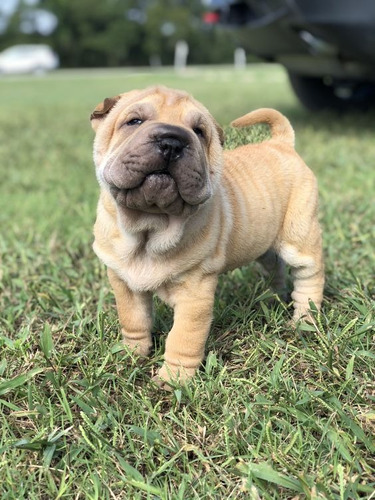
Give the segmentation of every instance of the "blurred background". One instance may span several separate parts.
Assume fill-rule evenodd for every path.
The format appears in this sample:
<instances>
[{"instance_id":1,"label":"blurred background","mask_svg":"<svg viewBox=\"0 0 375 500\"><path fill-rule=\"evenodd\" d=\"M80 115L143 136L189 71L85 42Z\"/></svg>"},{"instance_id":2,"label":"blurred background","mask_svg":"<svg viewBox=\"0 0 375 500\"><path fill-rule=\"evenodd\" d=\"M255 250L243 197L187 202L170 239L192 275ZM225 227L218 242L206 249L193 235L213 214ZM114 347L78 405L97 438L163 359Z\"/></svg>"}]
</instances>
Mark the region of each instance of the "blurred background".
<instances>
[{"instance_id":1,"label":"blurred background","mask_svg":"<svg viewBox=\"0 0 375 500\"><path fill-rule=\"evenodd\" d=\"M184 1L161 0L157 2L152 0L103 0L96 2L89 0L82 0L75 2L64 0L1 0L0 5L0 50L16 44L48 44L58 55L61 67L67 68L80 67L97 67L171 65L174 61L176 42L183 40L189 45L189 64L228 62L232 60L235 44L232 34L220 29L214 29L204 19L204 7L200 0Z\"/></svg>"},{"instance_id":2,"label":"blurred background","mask_svg":"<svg viewBox=\"0 0 375 500\"><path fill-rule=\"evenodd\" d=\"M371 0L317 0L313 2L306 0L148 0L82 0L75 2L64 0L1 0L0 8L0 74L29 73L39 74L59 68L153 67L172 66L182 70L188 65L234 64L235 68L244 68L247 63L259 60L280 63L286 70L289 81L296 96L305 107L315 111L328 108L343 110L358 108L362 110L375 107L375 2Z\"/></svg>"}]
</instances>

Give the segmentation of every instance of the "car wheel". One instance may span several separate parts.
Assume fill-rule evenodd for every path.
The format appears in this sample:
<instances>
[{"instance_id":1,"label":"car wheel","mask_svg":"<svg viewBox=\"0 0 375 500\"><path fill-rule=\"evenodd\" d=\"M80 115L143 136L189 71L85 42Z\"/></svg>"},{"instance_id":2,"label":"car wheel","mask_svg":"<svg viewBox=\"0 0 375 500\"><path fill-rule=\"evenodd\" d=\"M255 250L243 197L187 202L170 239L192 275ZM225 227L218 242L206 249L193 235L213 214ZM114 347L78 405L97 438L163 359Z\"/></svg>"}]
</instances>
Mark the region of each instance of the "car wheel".
<instances>
[{"instance_id":1,"label":"car wheel","mask_svg":"<svg viewBox=\"0 0 375 500\"><path fill-rule=\"evenodd\" d=\"M292 87L296 95L302 104L309 110L316 111L327 109L331 109L339 111L348 111L356 109L363 110L367 110L375 107L375 83L371 82L345 81L329 81L322 77L311 77L289 72L289 79Z\"/></svg>"}]
</instances>

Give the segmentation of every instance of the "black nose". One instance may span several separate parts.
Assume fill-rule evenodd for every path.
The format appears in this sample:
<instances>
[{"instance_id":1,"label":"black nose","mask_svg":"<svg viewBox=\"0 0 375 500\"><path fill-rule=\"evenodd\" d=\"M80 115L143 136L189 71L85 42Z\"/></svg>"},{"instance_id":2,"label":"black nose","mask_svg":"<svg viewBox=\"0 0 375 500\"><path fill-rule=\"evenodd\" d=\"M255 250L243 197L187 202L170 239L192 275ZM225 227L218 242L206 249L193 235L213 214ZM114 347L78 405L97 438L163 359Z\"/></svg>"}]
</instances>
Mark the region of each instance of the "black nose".
<instances>
[{"instance_id":1,"label":"black nose","mask_svg":"<svg viewBox=\"0 0 375 500\"><path fill-rule=\"evenodd\" d=\"M185 143L182 140L175 136L160 137L158 141L157 140L157 145L161 154L166 162L176 161L178 159L183 155L183 151L185 147Z\"/></svg>"}]
</instances>

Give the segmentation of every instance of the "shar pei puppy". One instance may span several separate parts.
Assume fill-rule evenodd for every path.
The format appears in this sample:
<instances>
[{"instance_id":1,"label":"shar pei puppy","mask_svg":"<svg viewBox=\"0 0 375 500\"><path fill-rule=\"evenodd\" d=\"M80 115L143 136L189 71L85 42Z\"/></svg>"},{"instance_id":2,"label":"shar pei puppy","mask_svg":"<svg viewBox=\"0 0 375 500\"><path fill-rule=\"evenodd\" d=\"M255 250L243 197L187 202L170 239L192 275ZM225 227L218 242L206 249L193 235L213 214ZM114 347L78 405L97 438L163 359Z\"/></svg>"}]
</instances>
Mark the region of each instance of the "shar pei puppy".
<instances>
[{"instance_id":1,"label":"shar pei puppy","mask_svg":"<svg viewBox=\"0 0 375 500\"><path fill-rule=\"evenodd\" d=\"M91 116L91 124L96 133L94 144L94 159L100 194L94 231L94 251L107 267L109 280L114 292L125 345L140 356L147 356L152 346L152 313L153 293L157 295L174 309L174 322L166 341L164 362L155 378L158 385L168 388L173 381L183 382L193 376L202 361L213 315L214 296L219 274L258 259L271 274L273 287L281 294L285 291L284 264L290 265L293 282L294 321L311 318L310 301L320 308L324 281L321 235L317 214L318 194L316 177L294 150L294 132L288 120L276 110L260 109L240 117L231 124L235 127L244 127L263 122L270 126L271 138L261 143L243 145L231 151L223 151L223 132L206 108L187 93L158 86L141 90L134 90L105 100L95 108Z\"/></svg>"}]
</instances>

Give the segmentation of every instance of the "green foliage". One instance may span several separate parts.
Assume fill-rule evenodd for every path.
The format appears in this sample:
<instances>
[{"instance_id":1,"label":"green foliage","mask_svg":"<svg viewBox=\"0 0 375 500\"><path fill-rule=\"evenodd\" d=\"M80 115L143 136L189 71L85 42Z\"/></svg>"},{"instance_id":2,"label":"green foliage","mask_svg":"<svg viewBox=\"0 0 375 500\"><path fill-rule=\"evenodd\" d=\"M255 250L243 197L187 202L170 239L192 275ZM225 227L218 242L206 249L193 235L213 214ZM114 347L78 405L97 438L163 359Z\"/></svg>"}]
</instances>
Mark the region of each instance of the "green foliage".
<instances>
[{"instance_id":1,"label":"green foliage","mask_svg":"<svg viewBox=\"0 0 375 500\"><path fill-rule=\"evenodd\" d=\"M175 45L177 41L184 40L190 45L189 63L227 62L232 60L235 45L233 34L217 29L206 28L202 21L202 5L200 0L186 1L163 0L156 2L152 0L141 1L133 0L103 0L96 2L89 0L72 1L68 0L40 0L38 7L46 9L55 14L59 21L56 30L50 35L42 38L37 34L22 34L19 29L22 13L30 8L21 1L15 13L11 18L7 29L0 42L1 47L22 42L45 42L50 44L58 54L63 67L97 67L135 65L148 65L152 59L159 60L163 64L173 64ZM133 18L128 14L136 11L139 17Z\"/></svg>"},{"instance_id":2,"label":"green foliage","mask_svg":"<svg viewBox=\"0 0 375 500\"><path fill-rule=\"evenodd\" d=\"M190 40L196 31L193 27L194 18L188 5L181 5L172 0L162 0L158 2L150 2L146 11L147 15L145 30L148 34L144 42L145 52L150 55L161 55L169 61L173 60L174 47L177 41L182 40ZM171 31L170 35L163 34L163 28L168 29L169 24Z\"/></svg>"},{"instance_id":3,"label":"green foliage","mask_svg":"<svg viewBox=\"0 0 375 500\"><path fill-rule=\"evenodd\" d=\"M126 16L126 10L134 6L135 2L127 0L116 1L108 0L93 2L89 0L84 0L77 2L72 2L68 0L44 0L43 5L58 17L59 23L56 29L50 38L50 42L59 54L62 64L66 66L119 66L128 63L136 63L140 53L139 48L143 33L139 25L128 20Z\"/></svg>"},{"instance_id":4,"label":"green foliage","mask_svg":"<svg viewBox=\"0 0 375 500\"><path fill-rule=\"evenodd\" d=\"M344 500L372 498L375 487L374 438L374 326L374 234L373 115L311 115L299 107L289 89L284 72L278 67L259 65L234 74L232 68L190 69L180 76L169 71L145 73L130 71L65 71L42 78L10 78L1 80L2 110L0 117L0 228L0 497L6 499L74 498L103 499L323 499ZM92 133L87 116L102 97L155 83L186 89L203 101L225 128L227 146L265 139L264 127L235 131L226 125L236 117L260 106L276 107L289 117L296 130L297 148L319 179L327 277L323 310L314 323L293 332L289 327L290 307L274 299L267 282L254 265L221 276L215 304L215 316L204 366L192 383L169 394L157 391L149 379L161 362L165 335L172 321L169 309L156 300L155 350L151 358L142 363L123 349L114 302L103 267L91 250L92 232L98 189L92 165Z\"/></svg>"},{"instance_id":5,"label":"green foliage","mask_svg":"<svg viewBox=\"0 0 375 500\"><path fill-rule=\"evenodd\" d=\"M164 0L156 2L149 2L146 10L147 20L145 25L144 50L148 57L160 56L162 64L173 64L174 51L176 42L180 40L187 40L189 47L189 61L193 63L223 63L233 60L234 40L234 34L216 28L212 29L204 26L201 20L202 12L202 4L200 0L195 0L191 2L177 2L173 0ZM176 30L167 37L163 32L163 27L169 24Z\"/></svg>"}]
</instances>

